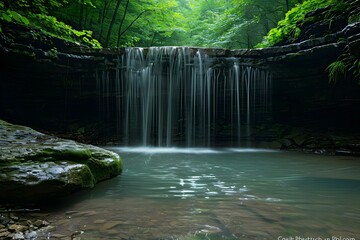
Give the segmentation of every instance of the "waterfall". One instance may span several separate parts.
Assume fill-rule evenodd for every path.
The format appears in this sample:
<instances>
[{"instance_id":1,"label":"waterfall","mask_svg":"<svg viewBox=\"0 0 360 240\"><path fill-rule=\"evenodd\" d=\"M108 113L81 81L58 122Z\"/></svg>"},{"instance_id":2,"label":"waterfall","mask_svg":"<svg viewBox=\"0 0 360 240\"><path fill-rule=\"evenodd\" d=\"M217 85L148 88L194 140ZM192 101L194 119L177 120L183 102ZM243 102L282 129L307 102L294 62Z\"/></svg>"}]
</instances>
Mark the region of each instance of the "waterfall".
<instances>
[{"instance_id":1,"label":"waterfall","mask_svg":"<svg viewBox=\"0 0 360 240\"><path fill-rule=\"evenodd\" d=\"M99 97L99 111L105 120L113 118L117 127L117 134L124 144L133 145L170 146L178 145L197 146L208 146L214 144L220 139L227 139L240 144L242 140L251 134L250 125L259 121L271 112L271 74L264 70L244 65L236 58L224 58L210 57L201 49L197 49L186 47L152 47L147 49L139 48L127 48L124 54L118 57L116 69L113 73L114 77L109 77L110 70L104 70L97 74L97 85Z\"/></svg>"}]
</instances>

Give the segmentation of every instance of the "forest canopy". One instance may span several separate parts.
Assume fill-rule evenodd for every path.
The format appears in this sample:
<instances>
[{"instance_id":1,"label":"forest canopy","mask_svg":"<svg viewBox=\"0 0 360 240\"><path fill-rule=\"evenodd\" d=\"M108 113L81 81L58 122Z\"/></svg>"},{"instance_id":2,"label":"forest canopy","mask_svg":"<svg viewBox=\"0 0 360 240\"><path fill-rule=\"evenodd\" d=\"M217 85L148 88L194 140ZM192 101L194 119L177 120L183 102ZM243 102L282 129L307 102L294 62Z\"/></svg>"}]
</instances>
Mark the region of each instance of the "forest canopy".
<instances>
[{"instance_id":1,"label":"forest canopy","mask_svg":"<svg viewBox=\"0 0 360 240\"><path fill-rule=\"evenodd\" d=\"M291 21L285 22L295 16L302 18L305 12L300 9L303 0L77 0L73 1L65 0L0 0L0 21L15 22L39 28L51 34L71 41L75 41L95 47L150 46L165 46L174 45L178 46L221 47L230 49L243 48L253 48L257 46L268 46L274 44L281 38L297 32L287 32L281 28L281 24L295 24ZM306 0L303 5L308 5L310 9L331 4L336 0ZM286 11L288 13L282 23L277 23L285 17ZM269 31L268 37L264 39Z\"/></svg>"}]
</instances>

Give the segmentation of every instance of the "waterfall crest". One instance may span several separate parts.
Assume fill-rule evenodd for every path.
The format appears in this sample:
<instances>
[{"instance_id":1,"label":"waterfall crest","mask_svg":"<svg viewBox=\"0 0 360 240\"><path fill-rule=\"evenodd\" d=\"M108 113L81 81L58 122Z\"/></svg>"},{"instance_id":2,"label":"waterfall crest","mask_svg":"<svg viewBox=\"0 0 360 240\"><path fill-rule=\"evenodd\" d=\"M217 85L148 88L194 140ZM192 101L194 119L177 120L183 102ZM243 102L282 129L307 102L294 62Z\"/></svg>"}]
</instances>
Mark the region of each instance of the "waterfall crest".
<instances>
[{"instance_id":1,"label":"waterfall crest","mask_svg":"<svg viewBox=\"0 0 360 240\"><path fill-rule=\"evenodd\" d=\"M271 74L264 70L243 65L235 58L222 58L210 57L201 50L185 47L152 47L148 49L138 48L128 48L123 55L119 56L116 68L112 75L109 70L103 70L97 74L97 84L99 99L99 110L104 119L112 119L116 117L117 133L124 144L129 145L172 146L176 145L195 146L209 146L215 144L221 138L227 138L240 144L243 138L250 134L250 124L254 123L271 112Z\"/></svg>"}]
</instances>

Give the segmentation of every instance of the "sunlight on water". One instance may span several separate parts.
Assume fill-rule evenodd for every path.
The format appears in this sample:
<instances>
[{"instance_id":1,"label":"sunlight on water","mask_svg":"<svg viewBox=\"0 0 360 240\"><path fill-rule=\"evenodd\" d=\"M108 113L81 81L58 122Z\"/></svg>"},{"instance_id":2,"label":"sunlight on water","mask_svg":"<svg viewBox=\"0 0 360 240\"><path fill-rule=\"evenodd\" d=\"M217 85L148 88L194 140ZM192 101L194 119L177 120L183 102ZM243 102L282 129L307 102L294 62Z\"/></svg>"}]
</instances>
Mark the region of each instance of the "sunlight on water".
<instances>
[{"instance_id":1,"label":"sunlight on water","mask_svg":"<svg viewBox=\"0 0 360 240\"><path fill-rule=\"evenodd\" d=\"M360 163L357 159L342 157L283 152L265 149L237 148L210 149L202 148L152 148L138 147L132 148L114 147L110 150L117 151L124 161L123 174L119 177L98 184L93 191L80 194L63 208L56 210L51 221L58 227L54 233L70 236L76 231L83 232L81 239L137 240L174 239L187 240L250 239L277 239L281 236L295 239L296 236L303 238L312 237L330 238L334 237L353 238L360 235Z\"/></svg>"}]
</instances>

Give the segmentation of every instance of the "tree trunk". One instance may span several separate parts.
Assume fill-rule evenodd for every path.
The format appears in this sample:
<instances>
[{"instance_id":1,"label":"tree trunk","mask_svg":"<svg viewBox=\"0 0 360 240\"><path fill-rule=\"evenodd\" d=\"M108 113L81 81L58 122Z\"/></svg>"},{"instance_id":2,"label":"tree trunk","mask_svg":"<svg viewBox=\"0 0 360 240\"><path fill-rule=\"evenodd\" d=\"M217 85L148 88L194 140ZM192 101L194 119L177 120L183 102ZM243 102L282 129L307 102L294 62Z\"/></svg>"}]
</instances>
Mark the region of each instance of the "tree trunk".
<instances>
[{"instance_id":1,"label":"tree trunk","mask_svg":"<svg viewBox=\"0 0 360 240\"><path fill-rule=\"evenodd\" d=\"M79 22L78 26L79 30L82 30L83 28L83 24L84 8L84 0L81 0L80 5L80 11Z\"/></svg>"},{"instance_id":2,"label":"tree trunk","mask_svg":"<svg viewBox=\"0 0 360 240\"><path fill-rule=\"evenodd\" d=\"M266 33L268 33L270 30L271 29L269 24L269 20L266 18L264 18L263 23L264 28Z\"/></svg>"},{"instance_id":3,"label":"tree trunk","mask_svg":"<svg viewBox=\"0 0 360 240\"><path fill-rule=\"evenodd\" d=\"M113 14L112 19L109 26L108 32L106 37L105 44L105 45L103 46L108 47L113 26L115 22L116 18L120 5L122 1L123 0L118 0Z\"/></svg>"},{"instance_id":4,"label":"tree trunk","mask_svg":"<svg viewBox=\"0 0 360 240\"><path fill-rule=\"evenodd\" d=\"M83 25L83 29L84 29L88 28L86 26L88 25L89 13L90 11L88 6L85 6L84 11L84 18Z\"/></svg>"},{"instance_id":5,"label":"tree trunk","mask_svg":"<svg viewBox=\"0 0 360 240\"><path fill-rule=\"evenodd\" d=\"M106 14L106 10L107 11L111 1L109 0L105 1L102 3L104 4L102 10L99 12L100 26L99 41L102 42L104 27L104 23Z\"/></svg>"},{"instance_id":6,"label":"tree trunk","mask_svg":"<svg viewBox=\"0 0 360 240\"><path fill-rule=\"evenodd\" d=\"M122 19L121 20L118 30L118 34L117 45L115 46L119 47L121 35L120 36L121 32L121 29L127 13L129 2L131 0L127 0L125 8Z\"/></svg>"},{"instance_id":7,"label":"tree trunk","mask_svg":"<svg viewBox=\"0 0 360 240\"><path fill-rule=\"evenodd\" d=\"M290 9L289 0L286 0L286 8L288 12Z\"/></svg>"}]
</instances>

